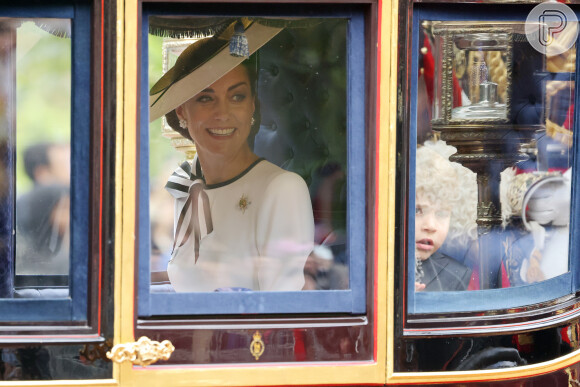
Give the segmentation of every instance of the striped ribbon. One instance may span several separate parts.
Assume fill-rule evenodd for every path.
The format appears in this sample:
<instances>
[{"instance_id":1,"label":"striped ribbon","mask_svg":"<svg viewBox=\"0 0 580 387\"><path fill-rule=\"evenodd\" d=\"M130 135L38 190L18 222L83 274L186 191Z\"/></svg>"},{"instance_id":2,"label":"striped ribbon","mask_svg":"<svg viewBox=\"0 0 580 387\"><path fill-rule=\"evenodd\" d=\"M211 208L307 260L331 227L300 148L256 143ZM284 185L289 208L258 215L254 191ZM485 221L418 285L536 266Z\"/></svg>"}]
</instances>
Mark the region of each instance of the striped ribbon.
<instances>
[{"instance_id":1,"label":"striped ribbon","mask_svg":"<svg viewBox=\"0 0 580 387\"><path fill-rule=\"evenodd\" d=\"M197 155L192 162L196 169L192 171L192 165L187 161L180 165L169 178L165 188L175 199L187 198L178 218L172 251L172 256L187 242L193 230L194 238L195 263L197 263L201 239L213 231L213 225L211 215L208 194L204 191L205 185L201 168ZM200 214L200 203L204 214ZM204 225L201 221L203 215ZM185 228L184 232L181 231Z\"/></svg>"}]
</instances>

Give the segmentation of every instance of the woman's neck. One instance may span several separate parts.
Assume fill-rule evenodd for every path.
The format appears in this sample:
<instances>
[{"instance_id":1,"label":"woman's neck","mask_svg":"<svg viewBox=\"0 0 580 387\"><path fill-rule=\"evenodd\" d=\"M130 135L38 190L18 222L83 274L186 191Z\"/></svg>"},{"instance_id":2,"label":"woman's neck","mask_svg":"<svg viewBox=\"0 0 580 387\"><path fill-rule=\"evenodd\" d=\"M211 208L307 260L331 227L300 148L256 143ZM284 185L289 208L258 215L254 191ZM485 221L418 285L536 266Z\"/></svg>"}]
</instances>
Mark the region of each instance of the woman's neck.
<instances>
[{"instance_id":1,"label":"woman's neck","mask_svg":"<svg viewBox=\"0 0 580 387\"><path fill-rule=\"evenodd\" d=\"M218 184L234 178L244 171L254 162L259 158L248 147L248 150L232 156L221 156L209 155L209 156L198 153L198 157L201 165L205 181L209 185Z\"/></svg>"}]
</instances>

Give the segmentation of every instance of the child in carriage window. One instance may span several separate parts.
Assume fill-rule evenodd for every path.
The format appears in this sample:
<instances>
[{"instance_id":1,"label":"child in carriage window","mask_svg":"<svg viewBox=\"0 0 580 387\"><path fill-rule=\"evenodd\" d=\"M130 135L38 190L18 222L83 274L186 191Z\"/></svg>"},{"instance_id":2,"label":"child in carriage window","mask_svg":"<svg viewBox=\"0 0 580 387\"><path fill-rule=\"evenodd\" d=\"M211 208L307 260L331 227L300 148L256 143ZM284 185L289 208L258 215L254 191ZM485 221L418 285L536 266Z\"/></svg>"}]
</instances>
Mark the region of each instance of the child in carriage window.
<instances>
[{"instance_id":1,"label":"child in carriage window","mask_svg":"<svg viewBox=\"0 0 580 387\"><path fill-rule=\"evenodd\" d=\"M457 163L449 161L449 156L456 152L455 148L447 145L442 141L428 141L418 149L416 159L416 199L415 222L415 254L416 260L415 291L450 291L467 290L471 279L471 268L453 257L443 253L440 249L444 243L448 246L454 246L456 250L468 250L471 243L477 238L476 219L477 187L474 173Z\"/></svg>"}]
</instances>

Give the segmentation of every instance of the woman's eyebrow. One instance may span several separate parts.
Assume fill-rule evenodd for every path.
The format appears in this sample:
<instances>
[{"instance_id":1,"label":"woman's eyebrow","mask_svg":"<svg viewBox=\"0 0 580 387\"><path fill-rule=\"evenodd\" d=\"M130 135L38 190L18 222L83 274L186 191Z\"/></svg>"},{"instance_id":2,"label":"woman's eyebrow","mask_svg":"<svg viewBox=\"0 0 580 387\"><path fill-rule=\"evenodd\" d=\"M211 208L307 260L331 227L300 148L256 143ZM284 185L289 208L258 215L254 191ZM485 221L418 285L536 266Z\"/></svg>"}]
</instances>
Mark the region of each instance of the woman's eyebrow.
<instances>
[{"instance_id":1,"label":"woman's eyebrow","mask_svg":"<svg viewBox=\"0 0 580 387\"><path fill-rule=\"evenodd\" d=\"M246 81L242 81L238 83L229 87L228 90L229 91L230 91L242 85L247 84L247 82ZM215 91L211 88L207 88L203 90L200 92L207 93L214 93Z\"/></svg>"},{"instance_id":2,"label":"woman's eyebrow","mask_svg":"<svg viewBox=\"0 0 580 387\"><path fill-rule=\"evenodd\" d=\"M230 91L242 85L247 84L247 83L248 82L242 81L238 83L229 87L228 90L229 91Z\"/></svg>"}]
</instances>

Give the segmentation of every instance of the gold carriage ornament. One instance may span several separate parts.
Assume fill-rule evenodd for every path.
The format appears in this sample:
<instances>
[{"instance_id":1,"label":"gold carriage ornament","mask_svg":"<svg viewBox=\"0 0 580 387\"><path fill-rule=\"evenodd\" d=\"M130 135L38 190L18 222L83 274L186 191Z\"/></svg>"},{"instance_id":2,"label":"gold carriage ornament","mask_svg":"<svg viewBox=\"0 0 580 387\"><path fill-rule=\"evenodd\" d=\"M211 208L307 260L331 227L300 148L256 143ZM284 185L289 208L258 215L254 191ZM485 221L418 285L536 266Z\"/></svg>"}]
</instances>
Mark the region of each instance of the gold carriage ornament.
<instances>
[{"instance_id":1,"label":"gold carriage ornament","mask_svg":"<svg viewBox=\"0 0 580 387\"><path fill-rule=\"evenodd\" d=\"M460 125L474 123L507 123L509 118L513 43L514 26L481 24L467 27L464 23L448 22L434 22L432 26L435 50L439 54L435 58L434 124L451 124Z\"/></svg>"},{"instance_id":2,"label":"gold carriage ornament","mask_svg":"<svg viewBox=\"0 0 580 387\"><path fill-rule=\"evenodd\" d=\"M256 331L253 335L253 339L250 345L250 351L255 360L259 360L259 359L264 352L265 350L265 345L262 339L262 336L259 331Z\"/></svg>"},{"instance_id":3,"label":"gold carriage ornament","mask_svg":"<svg viewBox=\"0 0 580 387\"><path fill-rule=\"evenodd\" d=\"M139 365L144 367L154 363L160 360L168 360L175 349L171 342L167 340L161 342L153 341L143 335L137 342L122 344L117 344L106 354L107 358L119 364L128 361L135 365Z\"/></svg>"}]
</instances>

